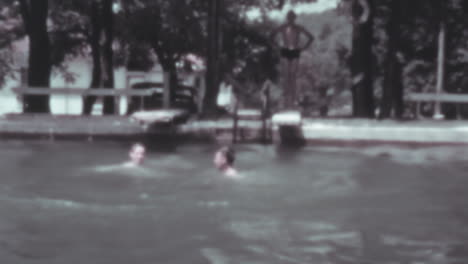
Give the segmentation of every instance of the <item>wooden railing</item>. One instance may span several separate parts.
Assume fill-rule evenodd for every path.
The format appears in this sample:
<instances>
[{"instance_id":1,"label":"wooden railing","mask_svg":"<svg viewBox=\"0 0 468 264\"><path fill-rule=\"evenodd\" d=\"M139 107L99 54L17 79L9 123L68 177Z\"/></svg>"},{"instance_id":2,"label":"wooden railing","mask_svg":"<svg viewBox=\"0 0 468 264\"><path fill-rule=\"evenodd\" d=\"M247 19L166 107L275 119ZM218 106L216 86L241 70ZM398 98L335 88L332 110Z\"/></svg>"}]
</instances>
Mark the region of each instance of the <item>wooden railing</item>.
<instances>
[{"instance_id":1,"label":"wooden railing","mask_svg":"<svg viewBox=\"0 0 468 264\"><path fill-rule=\"evenodd\" d=\"M165 72L163 82L159 83L155 83L152 81L147 81L153 83L153 88L144 89L132 88L119 89L111 88L82 88L60 87L55 88L39 87L16 87L11 90L19 97L23 104L23 110L24 108L24 103L23 96L36 95L51 95L74 96L92 96L103 97L110 96L116 99L132 97L140 97L140 109L143 109L144 105L144 98L152 95L157 92L163 95L163 107L167 108L170 107L169 94L170 89L168 79L168 73ZM200 73L195 76L196 82L195 86L193 87L196 91L197 107L198 112L202 112L203 108L204 97L206 92L204 73ZM130 72L131 77L143 77L148 73ZM127 75L126 87L130 87L130 79ZM68 110L68 101L66 107Z\"/></svg>"},{"instance_id":2,"label":"wooden railing","mask_svg":"<svg viewBox=\"0 0 468 264\"><path fill-rule=\"evenodd\" d=\"M24 100L23 96L30 95L64 95L62 96L76 95L85 97L86 96L92 96L105 97L107 96L116 97L116 99L124 98L134 96L141 97L140 104L140 109L144 108L143 102L144 102L143 98L151 95L156 92L162 93L162 88L136 89L121 89L99 88L64 88L60 87L56 88L32 87L17 87L12 89L12 91L21 97L22 104L24 110ZM68 102L66 102L66 109L68 109Z\"/></svg>"},{"instance_id":3,"label":"wooden railing","mask_svg":"<svg viewBox=\"0 0 468 264\"><path fill-rule=\"evenodd\" d=\"M410 102L416 102L416 114L417 118L422 117L421 112L421 102L446 103L454 103L458 104L463 103L468 103L468 94L443 93L410 93L405 97L405 101ZM457 116L460 116L459 107L457 107Z\"/></svg>"}]
</instances>

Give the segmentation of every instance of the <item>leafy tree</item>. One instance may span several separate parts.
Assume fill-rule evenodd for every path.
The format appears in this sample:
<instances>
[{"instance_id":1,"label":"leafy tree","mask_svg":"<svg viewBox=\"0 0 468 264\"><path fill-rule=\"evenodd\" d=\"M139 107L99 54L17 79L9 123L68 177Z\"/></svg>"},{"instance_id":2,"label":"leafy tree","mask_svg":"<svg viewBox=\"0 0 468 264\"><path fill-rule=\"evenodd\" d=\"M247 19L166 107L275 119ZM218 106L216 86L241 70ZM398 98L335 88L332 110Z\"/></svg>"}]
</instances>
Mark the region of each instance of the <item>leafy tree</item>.
<instances>
[{"instance_id":1,"label":"leafy tree","mask_svg":"<svg viewBox=\"0 0 468 264\"><path fill-rule=\"evenodd\" d=\"M51 57L52 63L61 69L66 75L66 66L67 58L92 56L92 76L90 88L108 88L110 89L114 87L114 53L112 48L114 39L114 14L112 9L113 5L113 0L94 0L90 1L70 0L66 1L56 0L51 0L51 7L50 18L52 26L50 33L53 50ZM114 101L113 97L104 97L103 114L113 114L115 110ZM97 98L94 96L86 96L83 102L83 114L90 114L93 106Z\"/></svg>"},{"instance_id":2,"label":"leafy tree","mask_svg":"<svg viewBox=\"0 0 468 264\"><path fill-rule=\"evenodd\" d=\"M348 66L348 62L351 49L351 27L346 17L338 16L335 10L331 10L321 13L316 13L298 16L298 23L304 26L315 38L313 45L302 53L300 60L300 66L298 70L297 79L298 86L301 97L302 105L307 108L306 113L310 115L313 111L321 109L321 115L327 115L329 110L344 112L348 106L351 106L350 99L350 71Z\"/></svg>"},{"instance_id":3,"label":"leafy tree","mask_svg":"<svg viewBox=\"0 0 468 264\"><path fill-rule=\"evenodd\" d=\"M124 17L120 28L122 39L126 41L131 50L143 53L148 53L145 47L151 47L156 55L164 71L170 73L170 86L176 89L178 82L176 63L187 53L203 54L203 49L205 41L206 30L203 25L207 15L203 14L205 7L202 1L129 1L124 3ZM139 46L133 44L138 43L144 44Z\"/></svg>"},{"instance_id":4,"label":"leafy tree","mask_svg":"<svg viewBox=\"0 0 468 264\"><path fill-rule=\"evenodd\" d=\"M0 87L2 86L8 77L12 77L15 70L14 65L13 50L12 45L14 41L19 39L24 35L24 31L21 26L21 21L19 18L19 9L14 6L13 1L9 0L0 3L0 19L2 22L0 25Z\"/></svg>"},{"instance_id":5,"label":"leafy tree","mask_svg":"<svg viewBox=\"0 0 468 264\"><path fill-rule=\"evenodd\" d=\"M50 0L50 4L49 19L50 19L49 34L51 41L51 61L52 65L58 68L66 68L67 58L73 58L88 55L87 49L89 46L91 34L90 29L90 2L86 1L72 0L63 1L59 0Z\"/></svg>"},{"instance_id":6,"label":"leafy tree","mask_svg":"<svg viewBox=\"0 0 468 264\"><path fill-rule=\"evenodd\" d=\"M428 1L417 0L399 2L398 6L394 1L387 1L379 2L381 8L396 16L397 29L393 35L397 37L393 42L396 46L394 54L399 69L400 65L402 73L387 78L393 89L400 87L398 83L402 79L403 92L398 92L400 102L404 93L417 91L421 92L434 92L437 79L436 73L437 69L438 39L441 19L445 16L447 32L446 65L444 72L448 73L443 86L446 92L464 92L461 88L467 80L464 73L467 64L461 55L466 48L467 36L464 32L467 25L466 15L463 5L464 1L455 0L443 1ZM445 113L448 117L454 117L456 108L451 104L444 107ZM386 20L387 25L392 23L391 16L384 14L379 17ZM388 43L392 42L387 26ZM429 106L428 112L433 112ZM383 70L388 66L382 65ZM441 6L442 2L446 7ZM387 105L392 104L387 101ZM402 112L399 110L394 113Z\"/></svg>"},{"instance_id":7,"label":"leafy tree","mask_svg":"<svg viewBox=\"0 0 468 264\"><path fill-rule=\"evenodd\" d=\"M112 89L114 86L114 69L113 54L114 26L114 16L112 8L113 4L113 0L93 0L91 4L91 12L90 16L91 32L90 40L91 46L91 52L93 60L92 80L90 88L107 88ZM115 110L115 106L114 97L106 96L103 103L103 114L114 114ZM92 107L97 98L94 96L89 96L84 99L83 112L85 114L91 114Z\"/></svg>"},{"instance_id":8,"label":"leafy tree","mask_svg":"<svg viewBox=\"0 0 468 264\"><path fill-rule=\"evenodd\" d=\"M257 22L250 22L241 17L236 14L226 12L221 20L222 30L220 53L220 74L223 80L227 76L235 79L239 84L244 84L244 90L239 90L239 96L243 96L247 99L267 80L276 80L278 74L276 65L279 61L278 55L276 55L269 38L269 32L273 29L275 25L269 21ZM249 87L254 89L252 92Z\"/></svg>"}]
</instances>

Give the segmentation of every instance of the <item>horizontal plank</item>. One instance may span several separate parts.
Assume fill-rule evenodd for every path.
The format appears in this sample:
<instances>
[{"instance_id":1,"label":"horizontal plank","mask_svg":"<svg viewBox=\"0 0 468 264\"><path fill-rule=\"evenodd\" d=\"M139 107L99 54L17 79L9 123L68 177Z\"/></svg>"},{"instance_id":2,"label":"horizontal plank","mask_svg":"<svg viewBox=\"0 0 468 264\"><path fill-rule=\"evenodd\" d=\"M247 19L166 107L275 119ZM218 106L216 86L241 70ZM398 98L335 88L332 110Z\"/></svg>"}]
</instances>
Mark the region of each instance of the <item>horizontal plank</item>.
<instances>
[{"instance_id":1,"label":"horizontal plank","mask_svg":"<svg viewBox=\"0 0 468 264\"><path fill-rule=\"evenodd\" d=\"M468 103L468 94L455 94L443 93L439 94L435 93L411 93L406 96L405 100L410 101L424 101L431 102L438 101L443 102L464 103Z\"/></svg>"},{"instance_id":2,"label":"horizontal plank","mask_svg":"<svg viewBox=\"0 0 468 264\"><path fill-rule=\"evenodd\" d=\"M132 77L136 76L140 76L145 77L149 75L162 75L165 73L162 71L151 71L147 72L135 71L128 71L126 72L127 76L132 76Z\"/></svg>"},{"instance_id":3,"label":"horizontal plank","mask_svg":"<svg viewBox=\"0 0 468 264\"><path fill-rule=\"evenodd\" d=\"M119 89L99 88L95 89L81 88L30 88L18 87L11 90L20 95L83 95L106 96L151 96L152 94L157 92L161 93L163 91L159 88L141 89L135 89L131 90L127 89Z\"/></svg>"}]
</instances>

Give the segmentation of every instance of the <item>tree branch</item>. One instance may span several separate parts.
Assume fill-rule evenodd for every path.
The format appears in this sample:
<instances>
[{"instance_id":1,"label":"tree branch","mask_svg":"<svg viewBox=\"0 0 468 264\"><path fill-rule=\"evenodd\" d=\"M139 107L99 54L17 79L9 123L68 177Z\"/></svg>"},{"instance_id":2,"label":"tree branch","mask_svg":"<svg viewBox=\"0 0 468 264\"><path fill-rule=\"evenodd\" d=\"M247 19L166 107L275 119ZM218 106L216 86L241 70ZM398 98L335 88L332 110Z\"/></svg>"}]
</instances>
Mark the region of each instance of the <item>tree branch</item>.
<instances>
[{"instance_id":1,"label":"tree branch","mask_svg":"<svg viewBox=\"0 0 468 264\"><path fill-rule=\"evenodd\" d=\"M363 10L362 14L359 19L358 22L361 24L363 24L367 22L369 18L370 14L370 7L368 2L366 1L368 0L358 0L358 2L361 6Z\"/></svg>"}]
</instances>

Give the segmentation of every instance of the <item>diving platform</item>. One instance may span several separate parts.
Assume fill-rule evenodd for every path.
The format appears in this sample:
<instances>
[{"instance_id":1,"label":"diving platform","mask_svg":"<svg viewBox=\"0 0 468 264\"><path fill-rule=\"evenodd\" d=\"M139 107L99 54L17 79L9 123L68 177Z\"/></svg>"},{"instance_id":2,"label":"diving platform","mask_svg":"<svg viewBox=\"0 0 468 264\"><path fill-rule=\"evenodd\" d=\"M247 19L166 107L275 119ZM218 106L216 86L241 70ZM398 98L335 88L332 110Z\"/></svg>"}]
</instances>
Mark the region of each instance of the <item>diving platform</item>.
<instances>
[{"instance_id":1,"label":"diving platform","mask_svg":"<svg viewBox=\"0 0 468 264\"><path fill-rule=\"evenodd\" d=\"M273 140L275 143L291 145L301 145L305 143L302 128L303 119L302 115L300 111L292 110L288 110L284 111L278 112L272 116L273 132Z\"/></svg>"}]
</instances>

